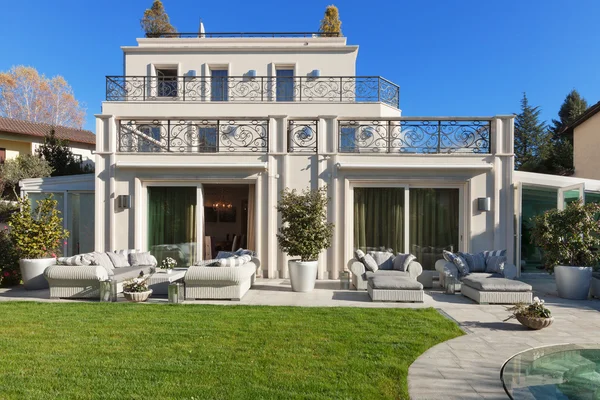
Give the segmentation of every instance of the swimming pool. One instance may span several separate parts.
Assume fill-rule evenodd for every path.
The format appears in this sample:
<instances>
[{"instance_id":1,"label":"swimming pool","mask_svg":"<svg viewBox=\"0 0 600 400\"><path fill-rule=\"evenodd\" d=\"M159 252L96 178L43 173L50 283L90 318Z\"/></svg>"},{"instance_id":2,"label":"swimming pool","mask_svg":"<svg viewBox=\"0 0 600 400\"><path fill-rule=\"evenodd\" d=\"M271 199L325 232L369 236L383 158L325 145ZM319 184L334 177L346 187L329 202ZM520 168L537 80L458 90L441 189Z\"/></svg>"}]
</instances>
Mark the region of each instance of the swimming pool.
<instances>
[{"instance_id":1,"label":"swimming pool","mask_svg":"<svg viewBox=\"0 0 600 400\"><path fill-rule=\"evenodd\" d=\"M524 399L557 399L564 400L600 399L600 345L596 344L584 345L577 345L569 344L544 347L529 350L516 355L506 362L502 369L501 375L505 390L511 399L519 400Z\"/></svg>"}]
</instances>

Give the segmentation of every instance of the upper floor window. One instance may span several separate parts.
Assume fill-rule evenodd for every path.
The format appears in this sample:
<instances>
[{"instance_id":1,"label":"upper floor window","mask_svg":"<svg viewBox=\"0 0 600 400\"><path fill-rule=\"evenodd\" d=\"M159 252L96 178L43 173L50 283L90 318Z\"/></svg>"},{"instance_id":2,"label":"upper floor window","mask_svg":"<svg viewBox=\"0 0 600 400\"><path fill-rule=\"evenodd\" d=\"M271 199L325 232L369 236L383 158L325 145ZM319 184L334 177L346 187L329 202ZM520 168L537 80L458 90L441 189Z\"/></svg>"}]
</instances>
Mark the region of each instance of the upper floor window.
<instances>
[{"instance_id":1,"label":"upper floor window","mask_svg":"<svg viewBox=\"0 0 600 400\"><path fill-rule=\"evenodd\" d=\"M294 69L276 69L276 101L290 101L288 102L294 101Z\"/></svg>"},{"instance_id":2,"label":"upper floor window","mask_svg":"<svg viewBox=\"0 0 600 400\"><path fill-rule=\"evenodd\" d=\"M199 127L198 131L199 141L199 152L218 152L217 139L217 126L208 126L206 127Z\"/></svg>"},{"instance_id":3,"label":"upper floor window","mask_svg":"<svg viewBox=\"0 0 600 400\"><path fill-rule=\"evenodd\" d=\"M177 97L178 90L177 79L177 69L160 69L156 68L157 82L157 93L159 97Z\"/></svg>"},{"instance_id":4,"label":"upper floor window","mask_svg":"<svg viewBox=\"0 0 600 400\"><path fill-rule=\"evenodd\" d=\"M147 125L139 127L139 131L145 135L148 139L141 137L138 140L138 152L158 152L162 150L159 144L161 141L161 126L151 126Z\"/></svg>"},{"instance_id":5,"label":"upper floor window","mask_svg":"<svg viewBox=\"0 0 600 400\"><path fill-rule=\"evenodd\" d=\"M215 70L211 70L211 101L228 101L228 71L221 69L217 69Z\"/></svg>"},{"instance_id":6,"label":"upper floor window","mask_svg":"<svg viewBox=\"0 0 600 400\"><path fill-rule=\"evenodd\" d=\"M357 127L352 127L347 126L341 127L340 134L340 152L346 153L357 152L357 140L358 142L357 133Z\"/></svg>"},{"instance_id":7,"label":"upper floor window","mask_svg":"<svg viewBox=\"0 0 600 400\"><path fill-rule=\"evenodd\" d=\"M6 158L6 149L4 148L0 148L0 164L3 164Z\"/></svg>"}]
</instances>

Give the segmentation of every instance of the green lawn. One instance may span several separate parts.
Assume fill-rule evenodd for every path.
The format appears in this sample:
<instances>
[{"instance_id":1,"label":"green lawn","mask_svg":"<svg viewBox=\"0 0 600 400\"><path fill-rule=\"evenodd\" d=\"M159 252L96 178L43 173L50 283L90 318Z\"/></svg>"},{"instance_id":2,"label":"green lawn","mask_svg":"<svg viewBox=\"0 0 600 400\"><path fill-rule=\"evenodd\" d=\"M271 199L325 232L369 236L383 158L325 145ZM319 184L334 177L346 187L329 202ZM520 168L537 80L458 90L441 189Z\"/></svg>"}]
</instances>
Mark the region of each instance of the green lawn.
<instances>
[{"instance_id":1,"label":"green lawn","mask_svg":"<svg viewBox=\"0 0 600 400\"><path fill-rule=\"evenodd\" d=\"M461 335L458 327L432 309L299 308L285 307L71 303L0 302L0 399L310 399L335 399L408 398L407 374L410 364L426 350L436 344Z\"/></svg>"}]
</instances>

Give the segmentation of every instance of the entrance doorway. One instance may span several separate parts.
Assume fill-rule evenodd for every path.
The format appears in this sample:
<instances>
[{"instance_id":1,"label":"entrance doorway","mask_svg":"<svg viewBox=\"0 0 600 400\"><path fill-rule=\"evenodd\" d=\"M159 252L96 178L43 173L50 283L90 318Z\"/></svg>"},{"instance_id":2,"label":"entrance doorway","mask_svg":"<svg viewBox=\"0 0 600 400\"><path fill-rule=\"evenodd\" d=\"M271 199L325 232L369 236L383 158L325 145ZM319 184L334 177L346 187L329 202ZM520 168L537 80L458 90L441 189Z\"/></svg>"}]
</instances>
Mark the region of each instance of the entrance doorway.
<instances>
[{"instance_id":1,"label":"entrance doorway","mask_svg":"<svg viewBox=\"0 0 600 400\"><path fill-rule=\"evenodd\" d=\"M254 201L255 189L254 185L242 184L203 184L204 198L203 212L204 216L204 237L203 258L206 260L214 258L221 252L231 252L241 248L255 250L254 231Z\"/></svg>"}]
</instances>

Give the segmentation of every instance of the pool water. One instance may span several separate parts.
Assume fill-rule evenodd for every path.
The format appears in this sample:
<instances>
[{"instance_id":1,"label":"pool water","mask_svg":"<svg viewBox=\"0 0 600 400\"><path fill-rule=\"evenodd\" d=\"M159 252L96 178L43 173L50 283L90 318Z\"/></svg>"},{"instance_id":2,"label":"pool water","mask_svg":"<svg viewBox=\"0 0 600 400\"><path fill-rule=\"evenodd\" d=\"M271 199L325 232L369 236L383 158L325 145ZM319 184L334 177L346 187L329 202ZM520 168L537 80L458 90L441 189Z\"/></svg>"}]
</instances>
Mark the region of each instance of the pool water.
<instances>
[{"instance_id":1,"label":"pool water","mask_svg":"<svg viewBox=\"0 0 600 400\"><path fill-rule=\"evenodd\" d=\"M504 365L501 375L505 390L511 399L579 399L584 400L600 399L600 345L562 345L537 348L517 354Z\"/></svg>"}]
</instances>

